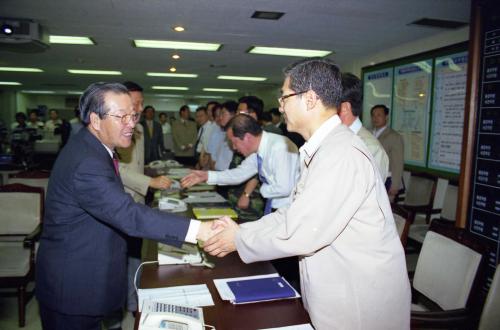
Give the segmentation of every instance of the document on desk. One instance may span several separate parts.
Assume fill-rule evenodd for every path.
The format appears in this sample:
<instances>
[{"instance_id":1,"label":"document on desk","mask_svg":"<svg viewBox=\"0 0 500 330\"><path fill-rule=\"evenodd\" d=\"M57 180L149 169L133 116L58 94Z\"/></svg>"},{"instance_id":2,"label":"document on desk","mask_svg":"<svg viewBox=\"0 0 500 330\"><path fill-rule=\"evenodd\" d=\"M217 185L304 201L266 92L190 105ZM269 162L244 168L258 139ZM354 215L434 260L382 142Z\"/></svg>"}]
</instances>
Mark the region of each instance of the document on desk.
<instances>
[{"instance_id":1,"label":"document on desk","mask_svg":"<svg viewBox=\"0 0 500 330\"><path fill-rule=\"evenodd\" d=\"M201 284L197 285L192 285L144 289L138 289L138 301L139 311L141 311L144 301L149 300L155 302L166 303L190 307L196 307L213 306L214 302L206 284Z\"/></svg>"},{"instance_id":2,"label":"document on desk","mask_svg":"<svg viewBox=\"0 0 500 330\"><path fill-rule=\"evenodd\" d=\"M186 198L182 200L185 202L191 204L196 203L200 204L209 203L222 203L226 202L226 199L222 196L216 192L213 192L205 191L203 192L191 192L187 194L189 196Z\"/></svg>"},{"instance_id":3,"label":"document on desk","mask_svg":"<svg viewBox=\"0 0 500 330\"><path fill-rule=\"evenodd\" d=\"M309 324L304 324L287 326L283 327L272 328L258 329L261 330L314 330L314 328L308 323Z\"/></svg>"},{"instance_id":4,"label":"document on desk","mask_svg":"<svg viewBox=\"0 0 500 330\"><path fill-rule=\"evenodd\" d=\"M217 279L213 280L216 287L222 300L227 300L234 304L238 304L260 302L281 299L299 298L300 296L296 290L292 287L282 278L276 273L268 274L233 278ZM290 290L289 294L283 295L279 293L275 295L276 290L272 290L268 290L266 284L263 285L259 282L273 282L273 279L279 279L284 282L284 287L277 289L279 291L286 291ZM234 290L234 283L243 283L246 281L249 285L242 290ZM264 287L264 291L259 294L259 289ZM252 285L255 290L245 290L251 287ZM247 291L251 293L247 296ZM269 281L263 281L264 279ZM254 284L258 284L255 287ZM241 297L242 293L244 297Z\"/></svg>"}]
</instances>

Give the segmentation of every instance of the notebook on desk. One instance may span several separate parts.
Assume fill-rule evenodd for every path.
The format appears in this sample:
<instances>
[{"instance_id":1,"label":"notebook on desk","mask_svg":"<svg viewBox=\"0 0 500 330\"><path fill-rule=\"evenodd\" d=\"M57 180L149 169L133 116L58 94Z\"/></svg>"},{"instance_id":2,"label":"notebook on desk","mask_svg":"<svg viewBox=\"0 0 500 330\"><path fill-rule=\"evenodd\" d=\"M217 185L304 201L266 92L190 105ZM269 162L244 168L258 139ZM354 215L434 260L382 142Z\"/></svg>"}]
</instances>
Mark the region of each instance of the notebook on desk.
<instances>
[{"instance_id":1,"label":"notebook on desk","mask_svg":"<svg viewBox=\"0 0 500 330\"><path fill-rule=\"evenodd\" d=\"M202 220L209 219L216 219L224 216L228 216L234 219L238 217L237 213L232 209L228 207L220 207L210 208L200 207L196 207L192 209L192 211L196 219Z\"/></svg>"},{"instance_id":2,"label":"notebook on desk","mask_svg":"<svg viewBox=\"0 0 500 330\"><path fill-rule=\"evenodd\" d=\"M295 290L280 276L274 277L262 278L231 281L227 282L228 285L235 297L234 304L263 301L296 297L295 296Z\"/></svg>"}]
</instances>

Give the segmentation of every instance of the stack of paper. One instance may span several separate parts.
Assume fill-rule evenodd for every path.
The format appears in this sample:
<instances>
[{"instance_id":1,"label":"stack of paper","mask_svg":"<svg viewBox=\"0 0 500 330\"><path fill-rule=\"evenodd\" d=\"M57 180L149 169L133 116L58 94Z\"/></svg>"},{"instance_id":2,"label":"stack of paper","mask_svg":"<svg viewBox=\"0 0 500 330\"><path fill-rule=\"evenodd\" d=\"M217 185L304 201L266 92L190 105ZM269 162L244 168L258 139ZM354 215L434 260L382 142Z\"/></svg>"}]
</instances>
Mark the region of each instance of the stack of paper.
<instances>
[{"instance_id":1,"label":"stack of paper","mask_svg":"<svg viewBox=\"0 0 500 330\"><path fill-rule=\"evenodd\" d=\"M222 203L226 202L226 199L216 192L211 192L206 191L202 192L192 192L188 193L188 197L182 200L185 202L190 204L197 203Z\"/></svg>"},{"instance_id":2,"label":"stack of paper","mask_svg":"<svg viewBox=\"0 0 500 330\"><path fill-rule=\"evenodd\" d=\"M297 291L285 280L276 273L272 274L243 277L223 279L215 279L214 283L220 295L222 300L227 300L234 304L249 303L300 297Z\"/></svg>"},{"instance_id":3,"label":"stack of paper","mask_svg":"<svg viewBox=\"0 0 500 330\"><path fill-rule=\"evenodd\" d=\"M196 245L190 244L183 244L181 248L172 247L172 246L160 243L158 243L158 261L159 265L176 264L184 264L201 263L203 260L199 251Z\"/></svg>"},{"instance_id":4,"label":"stack of paper","mask_svg":"<svg viewBox=\"0 0 500 330\"><path fill-rule=\"evenodd\" d=\"M196 207L192 209L194 215L195 215L196 219L202 220L209 219L216 219L224 216L228 216L234 219L238 217L237 213L232 209L228 207L222 208L206 208Z\"/></svg>"},{"instance_id":5,"label":"stack of paper","mask_svg":"<svg viewBox=\"0 0 500 330\"><path fill-rule=\"evenodd\" d=\"M139 310L140 312L145 301L149 301L165 303L192 307L213 306L214 303L208 288L204 283L199 285L191 285L170 287L147 289L138 289L138 302Z\"/></svg>"}]
</instances>

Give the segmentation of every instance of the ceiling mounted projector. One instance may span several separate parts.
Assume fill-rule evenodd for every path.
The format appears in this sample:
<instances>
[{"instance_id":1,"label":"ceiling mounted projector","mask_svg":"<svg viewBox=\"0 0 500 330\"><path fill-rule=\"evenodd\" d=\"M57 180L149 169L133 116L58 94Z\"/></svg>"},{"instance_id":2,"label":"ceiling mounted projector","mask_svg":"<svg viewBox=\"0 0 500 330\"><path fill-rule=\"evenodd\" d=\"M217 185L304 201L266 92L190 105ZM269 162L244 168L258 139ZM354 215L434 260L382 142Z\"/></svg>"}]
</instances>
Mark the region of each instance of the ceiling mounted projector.
<instances>
[{"instance_id":1,"label":"ceiling mounted projector","mask_svg":"<svg viewBox=\"0 0 500 330\"><path fill-rule=\"evenodd\" d=\"M0 18L0 51L6 51L30 53L44 51L49 48L48 41L48 36L44 34L40 25L32 20L24 19Z\"/></svg>"}]
</instances>

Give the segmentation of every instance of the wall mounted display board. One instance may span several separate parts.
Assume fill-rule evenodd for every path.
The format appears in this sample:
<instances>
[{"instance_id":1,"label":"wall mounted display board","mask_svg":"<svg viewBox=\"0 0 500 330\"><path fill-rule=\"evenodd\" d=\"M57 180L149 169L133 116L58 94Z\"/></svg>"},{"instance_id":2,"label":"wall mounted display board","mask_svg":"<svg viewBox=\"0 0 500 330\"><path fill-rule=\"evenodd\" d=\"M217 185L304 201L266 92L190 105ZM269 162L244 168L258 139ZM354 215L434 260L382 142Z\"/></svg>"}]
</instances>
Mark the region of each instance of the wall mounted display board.
<instances>
[{"instance_id":1,"label":"wall mounted display board","mask_svg":"<svg viewBox=\"0 0 500 330\"><path fill-rule=\"evenodd\" d=\"M481 42L479 84L479 93L475 134L475 146L472 160L473 168L471 185L472 191L470 198L468 224L469 231L480 237L491 246L493 244L495 248L490 251L488 262L490 275L499 261L500 237L500 109L500 7L494 5L495 1L485 3L481 10Z\"/></svg>"},{"instance_id":2,"label":"wall mounted display board","mask_svg":"<svg viewBox=\"0 0 500 330\"><path fill-rule=\"evenodd\" d=\"M429 145L430 149L428 167L433 169L459 173L460 169L460 162L464 116L466 87L467 65L468 56L466 51L460 53L439 57L434 60L434 81L432 115L430 140Z\"/></svg>"},{"instance_id":3,"label":"wall mounted display board","mask_svg":"<svg viewBox=\"0 0 500 330\"><path fill-rule=\"evenodd\" d=\"M363 125L369 129L371 129L371 121L370 110L374 105L381 104L391 107L392 97L393 73L393 67L369 72L364 74L363 79L363 110L362 119Z\"/></svg>"},{"instance_id":4,"label":"wall mounted display board","mask_svg":"<svg viewBox=\"0 0 500 330\"><path fill-rule=\"evenodd\" d=\"M432 78L432 60L425 60L413 63L395 67L393 95L392 128L399 132L403 137L405 149L404 154L405 164L420 166L425 167L427 155L428 123L430 111L430 101Z\"/></svg>"}]
</instances>

